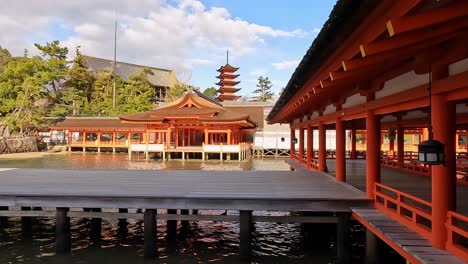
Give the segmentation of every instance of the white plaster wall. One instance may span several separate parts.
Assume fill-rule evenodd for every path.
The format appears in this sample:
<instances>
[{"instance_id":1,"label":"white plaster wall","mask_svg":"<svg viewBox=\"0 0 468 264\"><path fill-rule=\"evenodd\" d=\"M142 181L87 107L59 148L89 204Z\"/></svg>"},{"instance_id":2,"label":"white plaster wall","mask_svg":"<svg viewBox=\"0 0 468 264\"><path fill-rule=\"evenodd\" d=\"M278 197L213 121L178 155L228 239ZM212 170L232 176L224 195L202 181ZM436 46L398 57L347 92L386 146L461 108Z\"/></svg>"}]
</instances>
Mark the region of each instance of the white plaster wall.
<instances>
[{"instance_id":1,"label":"white plaster wall","mask_svg":"<svg viewBox=\"0 0 468 264\"><path fill-rule=\"evenodd\" d=\"M456 107L456 113L459 114L464 113L468 113L468 106L464 103L460 103L462 104L457 104Z\"/></svg>"},{"instance_id":2,"label":"white plaster wall","mask_svg":"<svg viewBox=\"0 0 468 264\"><path fill-rule=\"evenodd\" d=\"M402 117L403 120L408 120L417 119L421 118L428 117L428 114L423 112L419 110L417 111L411 111L407 113L407 114Z\"/></svg>"},{"instance_id":3,"label":"white plaster wall","mask_svg":"<svg viewBox=\"0 0 468 264\"><path fill-rule=\"evenodd\" d=\"M465 59L460 61L459 61L449 65L449 75L455 75L463 72L468 71L468 58Z\"/></svg>"},{"instance_id":4,"label":"white plaster wall","mask_svg":"<svg viewBox=\"0 0 468 264\"><path fill-rule=\"evenodd\" d=\"M381 122L383 123L395 121L398 119L395 116L391 115L386 115L381 118Z\"/></svg>"},{"instance_id":5,"label":"white plaster wall","mask_svg":"<svg viewBox=\"0 0 468 264\"><path fill-rule=\"evenodd\" d=\"M328 105L325 109L323 115L326 115L327 114L336 112L336 107L333 105Z\"/></svg>"},{"instance_id":6,"label":"white plaster wall","mask_svg":"<svg viewBox=\"0 0 468 264\"><path fill-rule=\"evenodd\" d=\"M319 116L318 112L315 111L311 116L311 120L314 120L318 118Z\"/></svg>"},{"instance_id":7,"label":"white plaster wall","mask_svg":"<svg viewBox=\"0 0 468 264\"><path fill-rule=\"evenodd\" d=\"M411 71L406 73L385 82L383 89L379 91L375 94L376 99L382 98L387 96L401 92L423 84L428 83L428 74L417 74L413 71Z\"/></svg>"},{"instance_id":8,"label":"white plaster wall","mask_svg":"<svg viewBox=\"0 0 468 264\"><path fill-rule=\"evenodd\" d=\"M346 101L342 106L343 109L362 104L366 102L366 97L359 94L354 94L346 99Z\"/></svg>"}]
</instances>

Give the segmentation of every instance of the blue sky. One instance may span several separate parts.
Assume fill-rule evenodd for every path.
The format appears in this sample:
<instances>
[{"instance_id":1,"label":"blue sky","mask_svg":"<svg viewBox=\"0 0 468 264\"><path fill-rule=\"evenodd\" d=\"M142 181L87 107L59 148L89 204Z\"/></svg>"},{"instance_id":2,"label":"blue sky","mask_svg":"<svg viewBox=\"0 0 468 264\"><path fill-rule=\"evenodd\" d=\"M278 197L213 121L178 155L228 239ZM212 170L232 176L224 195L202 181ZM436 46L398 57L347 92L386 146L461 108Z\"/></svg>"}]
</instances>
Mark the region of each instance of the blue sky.
<instances>
[{"instance_id":1,"label":"blue sky","mask_svg":"<svg viewBox=\"0 0 468 264\"><path fill-rule=\"evenodd\" d=\"M73 53L76 46L80 46L83 53L97 57L112 58L113 50L113 29L115 9L119 12L118 41L118 60L150 66L175 69L179 73L191 71L192 75L190 83L203 89L215 85L218 66L224 65L226 49L230 51L230 64L240 68L239 72L240 88L239 95L252 96L258 76L263 75L273 81L273 91L277 93L288 81L295 68L327 19L336 1L282 0L137 0L70 0L66 1L44 0L40 1L28 0L6 0L0 11L0 45L9 49L14 55L21 55L26 47L32 55L38 53L33 46L34 42L42 43L58 39Z\"/></svg>"}]
</instances>

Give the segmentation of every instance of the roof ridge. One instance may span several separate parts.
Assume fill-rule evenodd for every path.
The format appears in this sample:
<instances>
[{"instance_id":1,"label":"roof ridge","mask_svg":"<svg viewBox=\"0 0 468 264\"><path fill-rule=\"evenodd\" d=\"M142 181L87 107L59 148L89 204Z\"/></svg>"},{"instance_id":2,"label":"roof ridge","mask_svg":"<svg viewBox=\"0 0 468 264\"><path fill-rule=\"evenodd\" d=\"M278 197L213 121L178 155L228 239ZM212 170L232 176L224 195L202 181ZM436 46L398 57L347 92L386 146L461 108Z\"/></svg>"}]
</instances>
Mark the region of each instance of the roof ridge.
<instances>
[{"instance_id":1,"label":"roof ridge","mask_svg":"<svg viewBox=\"0 0 468 264\"><path fill-rule=\"evenodd\" d=\"M140 67L147 68L154 70L166 71L169 72L174 71L171 69L166 69L155 67L144 65L137 64L133 63L130 63L121 61L117 61L115 62L119 64L123 64ZM113 60L102 58L86 55L82 55L83 57L97 59L103 61L109 62L113 62Z\"/></svg>"}]
</instances>

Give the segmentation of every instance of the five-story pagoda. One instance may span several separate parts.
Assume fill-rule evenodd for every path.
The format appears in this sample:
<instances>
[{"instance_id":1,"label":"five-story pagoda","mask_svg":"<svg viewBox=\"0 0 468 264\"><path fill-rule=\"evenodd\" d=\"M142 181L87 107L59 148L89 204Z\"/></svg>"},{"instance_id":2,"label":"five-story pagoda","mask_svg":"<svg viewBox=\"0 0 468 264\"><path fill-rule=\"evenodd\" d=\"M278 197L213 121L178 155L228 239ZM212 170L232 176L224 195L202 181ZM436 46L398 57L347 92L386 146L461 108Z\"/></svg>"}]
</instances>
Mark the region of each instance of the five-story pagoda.
<instances>
[{"instance_id":1,"label":"five-story pagoda","mask_svg":"<svg viewBox=\"0 0 468 264\"><path fill-rule=\"evenodd\" d=\"M233 101L241 97L236 95L235 93L241 89L234 87L241 82L235 80L240 74L234 74L239 68L234 67L229 64L228 59L228 52L227 54L227 63L223 66L221 66L217 71L221 73L216 77L221 80L215 84L221 87L216 91L220 94L216 99L221 102L226 101Z\"/></svg>"}]
</instances>

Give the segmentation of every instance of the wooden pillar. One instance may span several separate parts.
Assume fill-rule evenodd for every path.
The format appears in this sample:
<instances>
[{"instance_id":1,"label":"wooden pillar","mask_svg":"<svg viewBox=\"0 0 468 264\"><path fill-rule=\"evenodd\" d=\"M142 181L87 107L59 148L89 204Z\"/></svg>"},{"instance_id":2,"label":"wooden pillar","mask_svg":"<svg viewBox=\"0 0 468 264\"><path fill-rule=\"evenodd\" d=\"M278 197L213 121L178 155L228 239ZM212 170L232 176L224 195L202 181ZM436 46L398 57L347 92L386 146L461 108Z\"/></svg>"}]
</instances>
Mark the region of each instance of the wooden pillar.
<instances>
[{"instance_id":1,"label":"wooden pillar","mask_svg":"<svg viewBox=\"0 0 468 264\"><path fill-rule=\"evenodd\" d=\"M181 223L182 227L187 227L189 225L189 221L187 220L182 220ZM181 215L187 215L189 214L189 210L187 209L181 209L180 212Z\"/></svg>"},{"instance_id":2,"label":"wooden pillar","mask_svg":"<svg viewBox=\"0 0 468 264\"><path fill-rule=\"evenodd\" d=\"M175 238L177 233L177 220L167 220L167 227L166 229L168 238ZM167 212L167 214L177 214L177 209L168 209Z\"/></svg>"},{"instance_id":3,"label":"wooden pillar","mask_svg":"<svg viewBox=\"0 0 468 264\"><path fill-rule=\"evenodd\" d=\"M398 152L397 154L398 158L398 162L399 164L403 164L404 162L404 129L400 124L397 129L397 142Z\"/></svg>"},{"instance_id":4,"label":"wooden pillar","mask_svg":"<svg viewBox=\"0 0 468 264\"><path fill-rule=\"evenodd\" d=\"M304 153L304 129L303 127L299 127L299 160L302 161Z\"/></svg>"},{"instance_id":5,"label":"wooden pillar","mask_svg":"<svg viewBox=\"0 0 468 264\"><path fill-rule=\"evenodd\" d=\"M349 238L349 225L350 213L342 212L336 213L338 218L337 231L337 264L346 264L351 263L351 250Z\"/></svg>"},{"instance_id":6,"label":"wooden pillar","mask_svg":"<svg viewBox=\"0 0 468 264\"><path fill-rule=\"evenodd\" d=\"M190 129L188 129L187 134L188 134L187 137L187 146L191 146L191 136L192 138L191 134L192 130Z\"/></svg>"},{"instance_id":7,"label":"wooden pillar","mask_svg":"<svg viewBox=\"0 0 468 264\"><path fill-rule=\"evenodd\" d=\"M209 142L209 140L208 129L204 129L205 143L206 144L210 143Z\"/></svg>"},{"instance_id":8,"label":"wooden pillar","mask_svg":"<svg viewBox=\"0 0 468 264\"><path fill-rule=\"evenodd\" d=\"M157 210L155 209L146 209L144 213L144 257L147 258L153 258L156 254L157 250L156 247L157 233L156 218Z\"/></svg>"},{"instance_id":9,"label":"wooden pillar","mask_svg":"<svg viewBox=\"0 0 468 264\"><path fill-rule=\"evenodd\" d=\"M228 129L227 136L227 144L231 144L231 134L232 130L230 129Z\"/></svg>"},{"instance_id":10,"label":"wooden pillar","mask_svg":"<svg viewBox=\"0 0 468 264\"><path fill-rule=\"evenodd\" d=\"M371 111L367 111L366 116L366 136L367 140L366 149L366 193L368 198L374 198L374 186L376 182L380 182L380 121L378 117Z\"/></svg>"},{"instance_id":11,"label":"wooden pillar","mask_svg":"<svg viewBox=\"0 0 468 264\"><path fill-rule=\"evenodd\" d=\"M319 167L319 171L326 172L327 172L326 161L326 133L325 124L321 123L319 123L319 140L318 157L319 161L318 162Z\"/></svg>"},{"instance_id":12,"label":"wooden pillar","mask_svg":"<svg viewBox=\"0 0 468 264\"><path fill-rule=\"evenodd\" d=\"M98 152L99 154L101 149L100 149L101 133L103 132L99 131L97 133L97 141L96 139Z\"/></svg>"},{"instance_id":13,"label":"wooden pillar","mask_svg":"<svg viewBox=\"0 0 468 264\"><path fill-rule=\"evenodd\" d=\"M429 139L429 133L428 128L423 128L422 131L422 140L420 141L424 141Z\"/></svg>"},{"instance_id":14,"label":"wooden pillar","mask_svg":"<svg viewBox=\"0 0 468 264\"><path fill-rule=\"evenodd\" d=\"M365 249L366 253L365 258L366 258L365 263L368 264L378 264L379 262L379 239L373 232L368 229L366 229L366 242Z\"/></svg>"},{"instance_id":15,"label":"wooden pillar","mask_svg":"<svg viewBox=\"0 0 468 264\"><path fill-rule=\"evenodd\" d=\"M91 221L91 239L95 241L99 241L101 239L102 223L102 218L92 218ZM101 209L99 208L92 208L91 211L94 212L101 212Z\"/></svg>"},{"instance_id":16,"label":"wooden pillar","mask_svg":"<svg viewBox=\"0 0 468 264\"><path fill-rule=\"evenodd\" d=\"M71 249L71 244L70 223L70 219L71 218L67 217L68 208L56 208L56 220L55 241L56 253L58 254L65 253L69 253Z\"/></svg>"},{"instance_id":17,"label":"wooden pillar","mask_svg":"<svg viewBox=\"0 0 468 264\"><path fill-rule=\"evenodd\" d=\"M308 167L310 163L311 165L311 161L313 157L313 130L311 125L308 125L307 128L307 165Z\"/></svg>"},{"instance_id":18,"label":"wooden pillar","mask_svg":"<svg viewBox=\"0 0 468 264\"><path fill-rule=\"evenodd\" d=\"M295 136L295 129L291 127L290 130L290 152L291 156L294 155L295 151L295 146L294 142Z\"/></svg>"},{"instance_id":19,"label":"wooden pillar","mask_svg":"<svg viewBox=\"0 0 468 264\"><path fill-rule=\"evenodd\" d=\"M336 180L340 182L346 182L346 155L345 150L346 146L345 143L346 137L344 123L342 119L338 118L336 122L336 169Z\"/></svg>"},{"instance_id":20,"label":"wooden pillar","mask_svg":"<svg viewBox=\"0 0 468 264\"><path fill-rule=\"evenodd\" d=\"M245 210L241 210L240 213L239 220L240 218L240 255L241 259L245 260L249 259L251 254L252 226L252 211Z\"/></svg>"},{"instance_id":21,"label":"wooden pillar","mask_svg":"<svg viewBox=\"0 0 468 264\"><path fill-rule=\"evenodd\" d=\"M177 127L175 130L175 141L174 144L176 149L179 145L179 130Z\"/></svg>"},{"instance_id":22,"label":"wooden pillar","mask_svg":"<svg viewBox=\"0 0 468 264\"><path fill-rule=\"evenodd\" d=\"M448 101L445 95L432 95L432 122L434 139L442 142L445 146L445 159L446 163L444 165L432 166L432 175L431 179L432 185L432 245L439 248L444 248L446 240L447 231L445 225L447 218L447 211L456 209L456 164L454 135L456 132L456 121L455 107L454 103Z\"/></svg>"},{"instance_id":23,"label":"wooden pillar","mask_svg":"<svg viewBox=\"0 0 468 264\"><path fill-rule=\"evenodd\" d=\"M32 235L32 218L28 216L25 216L21 217L21 223L23 235L29 236ZM31 207L21 207L21 210L24 211L31 211Z\"/></svg>"},{"instance_id":24,"label":"wooden pillar","mask_svg":"<svg viewBox=\"0 0 468 264\"><path fill-rule=\"evenodd\" d=\"M357 129L353 128L351 130L351 159L355 159L357 158L356 147L356 130Z\"/></svg>"},{"instance_id":25,"label":"wooden pillar","mask_svg":"<svg viewBox=\"0 0 468 264\"><path fill-rule=\"evenodd\" d=\"M169 127L166 135L166 142L167 144L166 148L169 149L171 148L171 130Z\"/></svg>"}]
</instances>

